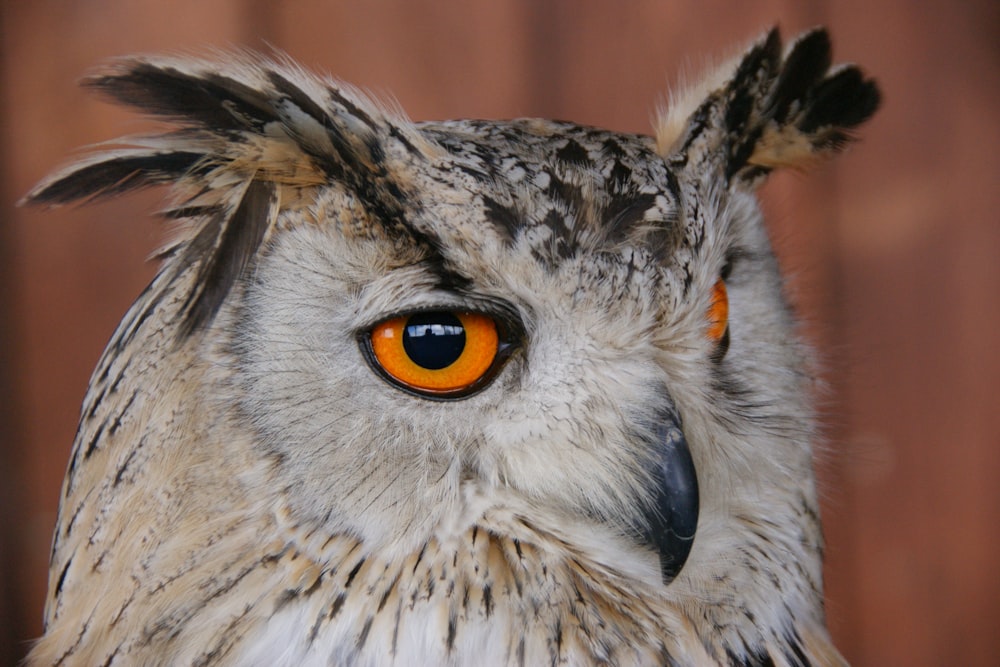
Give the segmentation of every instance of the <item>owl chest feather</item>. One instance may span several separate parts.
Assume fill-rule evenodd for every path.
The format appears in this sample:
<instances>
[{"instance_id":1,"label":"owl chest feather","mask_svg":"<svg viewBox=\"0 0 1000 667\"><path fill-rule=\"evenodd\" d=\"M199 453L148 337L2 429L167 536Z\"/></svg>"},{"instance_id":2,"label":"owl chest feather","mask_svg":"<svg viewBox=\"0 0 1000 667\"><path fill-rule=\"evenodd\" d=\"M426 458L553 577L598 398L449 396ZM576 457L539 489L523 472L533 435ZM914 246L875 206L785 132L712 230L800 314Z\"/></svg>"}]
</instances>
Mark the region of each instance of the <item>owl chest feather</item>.
<instances>
[{"instance_id":1,"label":"owl chest feather","mask_svg":"<svg viewBox=\"0 0 1000 667\"><path fill-rule=\"evenodd\" d=\"M299 590L289 589L272 614L232 650L233 664L272 665L378 665L711 664L694 631L679 610L645 595L608 573L560 554L549 545L531 544L474 526L458 539L443 543L432 539L419 552L392 563L364 556L358 544L326 545L343 553L338 566L313 573L318 578ZM295 559L289 559L284 567L292 568Z\"/></svg>"}]
</instances>

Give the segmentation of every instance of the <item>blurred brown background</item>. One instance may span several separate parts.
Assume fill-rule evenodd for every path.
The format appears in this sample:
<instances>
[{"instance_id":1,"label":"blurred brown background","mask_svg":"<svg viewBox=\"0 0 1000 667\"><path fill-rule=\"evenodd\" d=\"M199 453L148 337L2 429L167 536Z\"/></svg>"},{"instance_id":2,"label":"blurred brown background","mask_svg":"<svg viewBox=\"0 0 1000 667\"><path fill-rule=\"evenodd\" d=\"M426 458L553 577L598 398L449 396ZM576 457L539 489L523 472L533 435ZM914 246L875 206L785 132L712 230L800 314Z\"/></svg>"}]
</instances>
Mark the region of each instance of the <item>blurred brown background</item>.
<instances>
[{"instance_id":1,"label":"blurred brown background","mask_svg":"<svg viewBox=\"0 0 1000 667\"><path fill-rule=\"evenodd\" d=\"M158 191L92 207L47 211L15 209L16 199L81 145L141 130L145 123L80 91L74 81L106 57L137 52L240 46L282 49L304 63L378 92L391 92L413 118L551 116L628 131L647 131L654 106L681 69L693 74L777 22L786 36L819 23L831 27L837 59L859 61L882 84L885 105L847 155L807 175L779 174L765 187L766 208L794 295L828 371L828 448L818 465L823 484L828 552L827 585L830 629L854 665L996 665L1000 654L1000 339L1000 129L1000 4L995 1L666 2L387 0L368 2L228 0L215 1L7 0L0 4L0 577L0 663L14 664L40 629L48 550L60 484L87 378L118 319L153 271L143 260L158 244L161 231L148 215L163 195Z\"/></svg>"}]
</instances>

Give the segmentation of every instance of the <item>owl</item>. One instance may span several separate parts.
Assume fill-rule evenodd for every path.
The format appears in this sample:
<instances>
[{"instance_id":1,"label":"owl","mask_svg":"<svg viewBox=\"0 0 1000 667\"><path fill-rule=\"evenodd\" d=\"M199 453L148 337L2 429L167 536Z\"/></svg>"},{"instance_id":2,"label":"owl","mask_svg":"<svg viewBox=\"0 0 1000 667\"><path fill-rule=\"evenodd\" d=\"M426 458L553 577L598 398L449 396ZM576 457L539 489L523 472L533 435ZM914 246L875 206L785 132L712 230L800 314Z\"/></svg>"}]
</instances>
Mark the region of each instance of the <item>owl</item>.
<instances>
[{"instance_id":1,"label":"owl","mask_svg":"<svg viewBox=\"0 0 1000 667\"><path fill-rule=\"evenodd\" d=\"M26 197L50 206L169 183L173 239L159 253L159 272L123 318L92 376L66 476L52 552L44 635L30 652L30 665L789 665L843 665L826 631L822 601L822 542L810 455L817 432L808 349L799 339L754 191L774 168L801 167L840 150L879 104L878 87L855 66L831 67L829 35L817 28L784 48L776 29L662 110L650 137L540 119L419 122L345 84L310 74L283 57L137 58L116 62L87 80L87 86L168 122L163 133L124 139L50 177Z\"/></svg>"}]
</instances>

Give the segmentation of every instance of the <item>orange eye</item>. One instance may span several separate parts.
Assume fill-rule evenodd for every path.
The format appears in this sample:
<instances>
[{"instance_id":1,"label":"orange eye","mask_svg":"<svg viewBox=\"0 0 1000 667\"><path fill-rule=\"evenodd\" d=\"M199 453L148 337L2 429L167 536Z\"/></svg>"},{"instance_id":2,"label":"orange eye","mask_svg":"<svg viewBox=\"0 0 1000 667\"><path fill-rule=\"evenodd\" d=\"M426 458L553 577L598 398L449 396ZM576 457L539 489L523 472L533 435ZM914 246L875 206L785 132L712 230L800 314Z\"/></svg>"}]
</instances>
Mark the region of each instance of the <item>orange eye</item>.
<instances>
[{"instance_id":1,"label":"orange eye","mask_svg":"<svg viewBox=\"0 0 1000 667\"><path fill-rule=\"evenodd\" d=\"M706 315L709 324L706 335L712 342L717 343L722 342L728 330L728 298L725 283L721 278L714 285L712 293L712 299Z\"/></svg>"},{"instance_id":2,"label":"orange eye","mask_svg":"<svg viewBox=\"0 0 1000 667\"><path fill-rule=\"evenodd\" d=\"M450 398L466 395L482 387L496 366L502 347L496 321L485 314L462 312L435 311L417 313L388 320L375 326L368 335L368 348L371 362L386 378L404 389L431 397Z\"/></svg>"}]
</instances>

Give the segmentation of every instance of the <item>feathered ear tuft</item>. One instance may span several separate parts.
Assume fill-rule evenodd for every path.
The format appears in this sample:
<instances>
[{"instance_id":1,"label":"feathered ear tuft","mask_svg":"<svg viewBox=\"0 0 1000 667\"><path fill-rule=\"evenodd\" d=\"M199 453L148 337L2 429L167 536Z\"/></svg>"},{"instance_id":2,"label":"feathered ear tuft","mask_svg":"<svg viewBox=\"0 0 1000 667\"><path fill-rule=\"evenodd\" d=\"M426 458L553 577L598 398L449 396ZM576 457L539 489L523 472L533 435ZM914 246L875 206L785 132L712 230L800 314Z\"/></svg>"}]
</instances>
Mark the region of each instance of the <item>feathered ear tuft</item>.
<instances>
[{"instance_id":1,"label":"feathered ear tuft","mask_svg":"<svg viewBox=\"0 0 1000 667\"><path fill-rule=\"evenodd\" d=\"M433 157L434 149L402 114L388 112L359 92L341 84L306 73L293 64L246 54L211 60L164 58L125 59L86 80L84 84L117 101L170 121L176 128L159 135L126 138L52 175L24 197L23 203L60 204L112 196L151 185L172 184L178 205L166 215L191 220L172 252L174 276L195 269L197 278L185 304L182 335L209 325L233 285L244 275L283 208L309 206L308 189L336 183L382 214L382 224L392 224L402 188L392 180L410 162Z\"/></svg>"},{"instance_id":2,"label":"feathered ear tuft","mask_svg":"<svg viewBox=\"0 0 1000 667\"><path fill-rule=\"evenodd\" d=\"M403 115L388 112L360 92L333 81L310 75L289 62L278 62L250 54L211 60L156 58L125 59L86 79L83 84L117 101L171 122L180 128L162 135L122 139L129 148L101 151L49 177L26 196L23 202L57 204L112 195L151 185L174 182L196 192L217 187L221 181L233 185L252 177L288 185L313 185L334 180L351 186L369 181L373 171L383 177L386 171L380 162L391 143L403 146L402 153L417 154L434 151Z\"/></svg>"},{"instance_id":3,"label":"feathered ear tuft","mask_svg":"<svg viewBox=\"0 0 1000 667\"><path fill-rule=\"evenodd\" d=\"M831 69L831 44L826 30L818 29L806 33L794 42L783 57L778 29L772 29L763 39L751 47L735 64L707 78L705 83L695 88L698 98L689 93L660 115L657 126L657 140L660 154L686 163L721 157L727 179L756 184L761 176L778 167L803 168L841 149L852 139L851 131L874 113L880 103L880 94L874 81L865 78L857 66L847 65Z\"/></svg>"}]
</instances>

